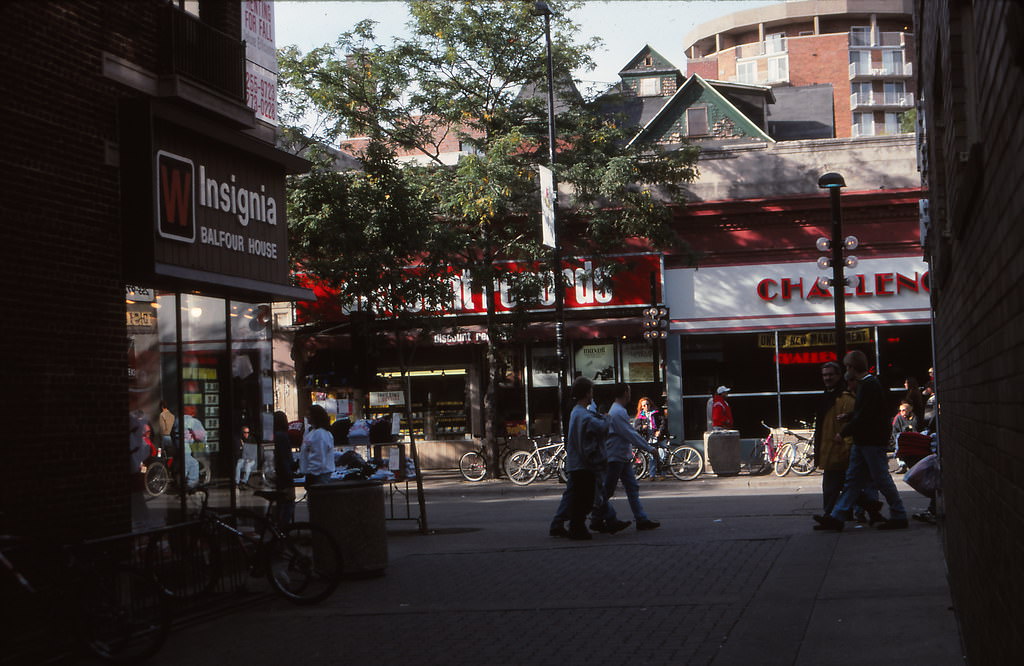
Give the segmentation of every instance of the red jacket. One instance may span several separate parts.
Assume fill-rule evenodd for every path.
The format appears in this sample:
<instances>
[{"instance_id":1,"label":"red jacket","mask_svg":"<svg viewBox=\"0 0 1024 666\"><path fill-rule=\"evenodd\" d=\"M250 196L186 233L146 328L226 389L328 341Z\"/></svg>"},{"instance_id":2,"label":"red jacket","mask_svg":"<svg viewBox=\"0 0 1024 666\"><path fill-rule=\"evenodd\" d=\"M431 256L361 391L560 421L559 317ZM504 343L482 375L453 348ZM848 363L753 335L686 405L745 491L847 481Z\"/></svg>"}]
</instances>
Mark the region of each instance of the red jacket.
<instances>
[{"instance_id":1,"label":"red jacket","mask_svg":"<svg viewBox=\"0 0 1024 666\"><path fill-rule=\"evenodd\" d=\"M729 405L722 394L717 394L713 396L712 419L712 423L714 427L731 428L733 425L733 416Z\"/></svg>"}]
</instances>

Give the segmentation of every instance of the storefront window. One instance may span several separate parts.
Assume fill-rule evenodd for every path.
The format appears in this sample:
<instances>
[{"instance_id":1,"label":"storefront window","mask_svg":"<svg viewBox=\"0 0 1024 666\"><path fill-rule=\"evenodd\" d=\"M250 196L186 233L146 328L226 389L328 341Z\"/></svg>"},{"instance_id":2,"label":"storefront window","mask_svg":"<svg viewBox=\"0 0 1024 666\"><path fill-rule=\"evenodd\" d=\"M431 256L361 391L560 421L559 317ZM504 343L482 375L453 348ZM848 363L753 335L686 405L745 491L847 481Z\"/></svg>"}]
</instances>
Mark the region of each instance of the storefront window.
<instances>
[{"instance_id":1,"label":"storefront window","mask_svg":"<svg viewBox=\"0 0 1024 666\"><path fill-rule=\"evenodd\" d=\"M249 428L257 443L271 439L273 393L269 306L234 302L226 309L224 300L195 294L179 294L132 288L127 299L130 392L129 408L133 416L145 420L147 445L151 449L144 463L144 482L132 499L133 526L137 529L159 526L180 508L181 488L203 483L210 490L211 500L230 504L238 457L233 442L243 425ZM243 472L255 486L261 470L262 456Z\"/></svg>"}]
</instances>

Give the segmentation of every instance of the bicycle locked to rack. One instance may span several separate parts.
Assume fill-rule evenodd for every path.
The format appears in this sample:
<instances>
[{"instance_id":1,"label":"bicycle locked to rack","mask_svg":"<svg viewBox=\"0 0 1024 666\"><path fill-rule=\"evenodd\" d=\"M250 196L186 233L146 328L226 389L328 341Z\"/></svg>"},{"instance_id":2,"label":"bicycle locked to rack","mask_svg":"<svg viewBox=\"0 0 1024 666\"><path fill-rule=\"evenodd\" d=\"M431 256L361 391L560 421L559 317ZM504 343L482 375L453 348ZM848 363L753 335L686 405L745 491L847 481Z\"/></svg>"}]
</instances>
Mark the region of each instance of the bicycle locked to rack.
<instances>
[{"instance_id":1,"label":"bicycle locked to rack","mask_svg":"<svg viewBox=\"0 0 1024 666\"><path fill-rule=\"evenodd\" d=\"M768 435L755 444L749 463L750 474L755 475L763 474L772 469L777 477L784 477L791 471L802 476L811 474L816 468L813 449L813 442L810 437L783 427L773 428L762 421L762 425L768 430ZM802 426L808 424L801 422Z\"/></svg>"},{"instance_id":2,"label":"bicycle locked to rack","mask_svg":"<svg viewBox=\"0 0 1024 666\"><path fill-rule=\"evenodd\" d=\"M94 657L109 663L134 663L157 653L166 640L171 620L169 604L152 579L130 563L129 535L72 544L0 535L0 578L3 582L5 604L11 612L3 626L4 658L26 663L53 656L38 654L65 650Z\"/></svg>"},{"instance_id":3,"label":"bicycle locked to rack","mask_svg":"<svg viewBox=\"0 0 1024 666\"><path fill-rule=\"evenodd\" d=\"M210 593L241 554L245 571L252 577L266 577L275 593L296 604L312 604L326 599L337 587L343 573L342 552L332 535L321 526L306 521L279 525L273 518L274 501L290 501L290 495L274 491L255 491L254 495L267 500L267 510L262 516L248 509L215 510L208 507L206 493L202 493L202 504L195 521L170 528L154 535L147 547L146 566L162 593L172 599L187 601Z\"/></svg>"}]
</instances>

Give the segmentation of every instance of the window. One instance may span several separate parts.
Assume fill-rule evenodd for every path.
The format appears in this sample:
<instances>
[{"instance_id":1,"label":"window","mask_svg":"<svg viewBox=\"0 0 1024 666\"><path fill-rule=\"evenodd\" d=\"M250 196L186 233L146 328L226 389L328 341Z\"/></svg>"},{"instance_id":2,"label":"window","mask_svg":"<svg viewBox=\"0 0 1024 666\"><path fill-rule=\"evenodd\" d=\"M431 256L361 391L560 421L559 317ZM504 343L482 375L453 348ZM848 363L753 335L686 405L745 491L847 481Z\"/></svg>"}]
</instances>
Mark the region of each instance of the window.
<instances>
[{"instance_id":1,"label":"window","mask_svg":"<svg viewBox=\"0 0 1024 666\"><path fill-rule=\"evenodd\" d=\"M874 136L874 120L873 113L853 113L853 136Z\"/></svg>"},{"instance_id":2,"label":"window","mask_svg":"<svg viewBox=\"0 0 1024 666\"><path fill-rule=\"evenodd\" d=\"M871 26L852 26L850 29L850 46L871 46Z\"/></svg>"},{"instance_id":3,"label":"window","mask_svg":"<svg viewBox=\"0 0 1024 666\"><path fill-rule=\"evenodd\" d=\"M851 85L854 106L869 105L873 103L872 96L872 84L869 82L856 82Z\"/></svg>"},{"instance_id":4,"label":"window","mask_svg":"<svg viewBox=\"0 0 1024 666\"><path fill-rule=\"evenodd\" d=\"M639 96L657 96L661 94L660 78L655 77L641 78L639 82L638 93Z\"/></svg>"},{"instance_id":5,"label":"window","mask_svg":"<svg viewBox=\"0 0 1024 666\"><path fill-rule=\"evenodd\" d=\"M693 108L688 109L686 114L687 132L687 136L700 136L708 134L708 116L706 107Z\"/></svg>"},{"instance_id":6,"label":"window","mask_svg":"<svg viewBox=\"0 0 1024 666\"><path fill-rule=\"evenodd\" d=\"M785 32L781 32L779 33L773 33L766 35L765 42L765 53L769 55L774 54L782 53L786 51L785 40Z\"/></svg>"},{"instance_id":7,"label":"window","mask_svg":"<svg viewBox=\"0 0 1024 666\"><path fill-rule=\"evenodd\" d=\"M653 65L653 57L649 55L646 55L643 61L643 66L648 67L654 66Z\"/></svg>"},{"instance_id":8,"label":"window","mask_svg":"<svg viewBox=\"0 0 1024 666\"><path fill-rule=\"evenodd\" d=\"M906 94L905 85L904 81L898 81L894 82L883 82L884 98L885 105L902 105Z\"/></svg>"},{"instance_id":9,"label":"window","mask_svg":"<svg viewBox=\"0 0 1024 666\"><path fill-rule=\"evenodd\" d=\"M899 113L890 113L888 112L884 114L884 121L885 125L884 134L889 135L900 133Z\"/></svg>"},{"instance_id":10,"label":"window","mask_svg":"<svg viewBox=\"0 0 1024 666\"><path fill-rule=\"evenodd\" d=\"M851 69L854 74L869 74L871 71L871 56L870 51L850 51L850 57Z\"/></svg>"},{"instance_id":11,"label":"window","mask_svg":"<svg viewBox=\"0 0 1024 666\"><path fill-rule=\"evenodd\" d=\"M740 83L757 83L757 65L756 61L749 61L747 62L737 62L737 72L736 81Z\"/></svg>"},{"instance_id":12,"label":"window","mask_svg":"<svg viewBox=\"0 0 1024 666\"><path fill-rule=\"evenodd\" d=\"M903 63L903 52L900 50L886 50L882 52L882 67L885 73L889 75L902 75L904 70Z\"/></svg>"},{"instance_id":13,"label":"window","mask_svg":"<svg viewBox=\"0 0 1024 666\"><path fill-rule=\"evenodd\" d=\"M788 56L768 58L768 82L775 82L788 81L789 77L788 72Z\"/></svg>"}]
</instances>

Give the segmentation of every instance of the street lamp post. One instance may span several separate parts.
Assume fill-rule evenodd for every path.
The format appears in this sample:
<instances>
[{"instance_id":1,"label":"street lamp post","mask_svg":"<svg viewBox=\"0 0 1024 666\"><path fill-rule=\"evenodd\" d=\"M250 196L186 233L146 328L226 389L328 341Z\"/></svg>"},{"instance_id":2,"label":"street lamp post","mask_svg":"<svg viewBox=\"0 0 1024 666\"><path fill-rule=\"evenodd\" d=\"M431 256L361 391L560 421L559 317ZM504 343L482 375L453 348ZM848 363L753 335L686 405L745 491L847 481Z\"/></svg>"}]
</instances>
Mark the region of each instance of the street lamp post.
<instances>
[{"instance_id":1,"label":"street lamp post","mask_svg":"<svg viewBox=\"0 0 1024 666\"><path fill-rule=\"evenodd\" d=\"M556 359L558 366L558 433L564 436L564 392L567 379L567 360L565 352L564 288L562 272L557 210L557 182L553 181L553 231L552 266L554 282ZM532 15L544 17L548 110L548 132L549 166L553 172L556 158L555 129L555 112L553 66L553 58L550 25L554 12L546 2L539 0L533 4Z\"/></svg>"},{"instance_id":2,"label":"street lamp post","mask_svg":"<svg viewBox=\"0 0 1024 666\"><path fill-rule=\"evenodd\" d=\"M851 250L857 248L858 240L852 236L844 239L842 235L842 225L840 201L840 190L847 185L842 175L831 171L821 176L818 181L819 188L827 189L830 195L831 213L831 238L818 238L817 246L820 251L831 250L831 257L822 257L817 261L820 268L832 267L833 276L829 282L833 290L835 326L835 343L838 360L842 362L846 352L845 288L846 282L844 268L848 266L852 268L858 264L855 256L844 257L844 250Z\"/></svg>"}]
</instances>

